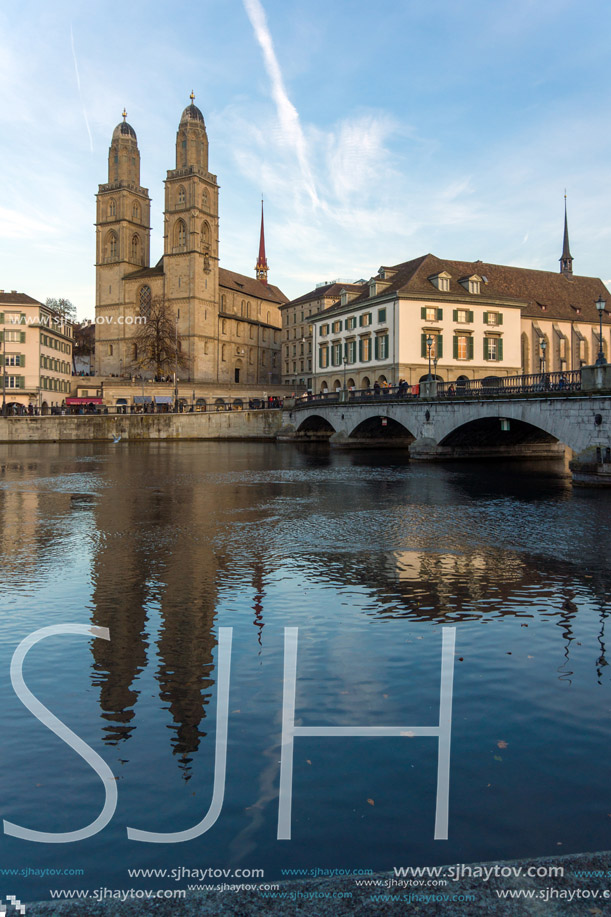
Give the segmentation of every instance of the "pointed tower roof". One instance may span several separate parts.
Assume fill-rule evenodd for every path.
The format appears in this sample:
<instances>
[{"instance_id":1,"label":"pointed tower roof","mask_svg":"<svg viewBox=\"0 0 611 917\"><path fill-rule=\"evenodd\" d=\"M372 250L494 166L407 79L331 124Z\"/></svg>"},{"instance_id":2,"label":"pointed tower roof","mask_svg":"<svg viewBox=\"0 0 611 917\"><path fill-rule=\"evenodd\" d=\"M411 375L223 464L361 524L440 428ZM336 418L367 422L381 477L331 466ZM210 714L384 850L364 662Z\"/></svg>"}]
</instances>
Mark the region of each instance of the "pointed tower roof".
<instances>
[{"instance_id":1,"label":"pointed tower roof","mask_svg":"<svg viewBox=\"0 0 611 917\"><path fill-rule=\"evenodd\" d=\"M560 273L570 277L573 272L573 258L570 252L567 213L566 194L565 192L564 199L565 204L564 227L563 248L560 260Z\"/></svg>"},{"instance_id":2,"label":"pointed tower roof","mask_svg":"<svg viewBox=\"0 0 611 917\"><path fill-rule=\"evenodd\" d=\"M264 222L263 199L261 200L261 218L260 241L258 259L255 268L256 278L267 285L268 264L267 263L265 249Z\"/></svg>"}]
</instances>

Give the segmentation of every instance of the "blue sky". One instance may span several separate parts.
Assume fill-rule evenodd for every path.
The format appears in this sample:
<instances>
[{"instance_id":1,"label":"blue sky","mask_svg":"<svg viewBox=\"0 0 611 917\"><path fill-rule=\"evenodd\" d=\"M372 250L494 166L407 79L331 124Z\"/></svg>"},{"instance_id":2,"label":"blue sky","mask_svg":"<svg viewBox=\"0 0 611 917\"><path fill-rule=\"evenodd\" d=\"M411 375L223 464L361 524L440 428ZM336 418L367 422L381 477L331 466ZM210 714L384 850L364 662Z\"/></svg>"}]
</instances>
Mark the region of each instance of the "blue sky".
<instances>
[{"instance_id":1,"label":"blue sky","mask_svg":"<svg viewBox=\"0 0 611 917\"><path fill-rule=\"evenodd\" d=\"M167 3L134 1L125 4L27 1L0 10L0 166L4 180L0 209L0 286L37 297L66 296L77 305L80 317L94 317L94 193L106 177L108 145L124 104L139 141L142 181L153 198L152 262L162 254L163 178L174 164L175 129L192 88L205 117L210 144L210 167L220 181L221 265L252 275L258 247L260 194L265 195L267 252L271 280L293 298L326 279L370 277L381 264L394 264L431 251L442 257L503 263L557 271L562 242L563 192L567 189L574 272L611 279L611 85L607 72L611 4L594 0L404 0L207 0Z\"/></svg>"}]
</instances>

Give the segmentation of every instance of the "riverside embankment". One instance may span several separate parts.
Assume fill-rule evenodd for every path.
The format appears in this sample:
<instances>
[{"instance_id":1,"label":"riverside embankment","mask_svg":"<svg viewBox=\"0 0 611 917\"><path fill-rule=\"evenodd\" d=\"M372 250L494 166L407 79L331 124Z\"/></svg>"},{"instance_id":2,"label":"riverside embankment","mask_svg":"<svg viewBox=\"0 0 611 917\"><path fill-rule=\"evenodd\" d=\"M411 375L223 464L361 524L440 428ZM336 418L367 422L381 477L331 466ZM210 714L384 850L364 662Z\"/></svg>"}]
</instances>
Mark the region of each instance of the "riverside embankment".
<instances>
[{"instance_id":1,"label":"riverside embankment","mask_svg":"<svg viewBox=\"0 0 611 917\"><path fill-rule=\"evenodd\" d=\"M119 436L123 439L132 441L161 440L224 440L228 439L245 440L274 440L282 424L282 415L280 410L248 410L241 411L164 414L110 414L71 416L45 416L0 418L0 443L73 442L109 441Z\"/></svg>"}]
</instances>

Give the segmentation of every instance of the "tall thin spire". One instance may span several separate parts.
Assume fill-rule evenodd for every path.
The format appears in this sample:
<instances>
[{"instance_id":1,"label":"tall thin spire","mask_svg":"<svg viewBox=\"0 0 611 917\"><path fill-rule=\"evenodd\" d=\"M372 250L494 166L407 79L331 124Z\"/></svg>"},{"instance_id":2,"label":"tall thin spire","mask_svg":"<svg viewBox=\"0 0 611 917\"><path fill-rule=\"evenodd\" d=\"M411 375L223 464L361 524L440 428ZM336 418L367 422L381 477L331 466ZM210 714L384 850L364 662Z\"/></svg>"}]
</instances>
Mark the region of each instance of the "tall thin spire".
<instances>
[{"instance_id":1,"label":"tall thin spire","mask_svg":"<svg viewBox=\"0 0 611 917\"><path fill-rule=\"evenodd\" d=\"M560 273L566 276L572 276L573 272L573 258L570 252L568 228L566 196L566 192L565 190L564 199L565 206L564 227L563 249L560 261Z\"/></svg>"},{"instance_id":2,"label":"tall thin spire","mask_svg":"<svg viewBox=\"0 0 611 917\"><path fill-rule=\"evenodd\" d=\"M256 278L263 283L267 285L268 266L266 258L265 249L264 223L263 204L263 198L261 204L261 219L260 242L258 259L255 268Z\"/></svg>"}]
</instances>

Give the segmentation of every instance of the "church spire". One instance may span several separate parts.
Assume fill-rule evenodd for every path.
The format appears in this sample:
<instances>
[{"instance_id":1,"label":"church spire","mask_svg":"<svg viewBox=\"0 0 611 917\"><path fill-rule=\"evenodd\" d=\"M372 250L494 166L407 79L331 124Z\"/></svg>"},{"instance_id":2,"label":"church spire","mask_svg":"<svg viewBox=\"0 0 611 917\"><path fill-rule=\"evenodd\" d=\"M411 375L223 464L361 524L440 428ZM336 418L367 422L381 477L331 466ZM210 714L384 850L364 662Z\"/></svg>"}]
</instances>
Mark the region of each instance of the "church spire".
<instances>
[{"instance_id":1,"label":"church spire","mask_svg":"<svg viewBox=\"0 0 611 917\"><path fill-rule=\"evenodd\" d=\"M560 259L560 273L566 276L572 276L573 272L573 259L570 252L567 214L566 191L564 196L565 206L564 231L562 255Z\"/></svg>"},{"instance_id":2,"label":"church spire","mask_svg":"<svg viewBox=\"0 0 611 917\"><path fill-rule=\"evenodd\" d=\"M268 265L267 263L265 251L264 222L263 205L263 198L261 204L261 223L260 238L259 253L257 263L255 267L256 278L263 283L267 284Z\"/></svg>"}]
</instances>

